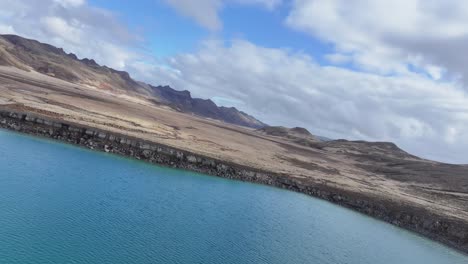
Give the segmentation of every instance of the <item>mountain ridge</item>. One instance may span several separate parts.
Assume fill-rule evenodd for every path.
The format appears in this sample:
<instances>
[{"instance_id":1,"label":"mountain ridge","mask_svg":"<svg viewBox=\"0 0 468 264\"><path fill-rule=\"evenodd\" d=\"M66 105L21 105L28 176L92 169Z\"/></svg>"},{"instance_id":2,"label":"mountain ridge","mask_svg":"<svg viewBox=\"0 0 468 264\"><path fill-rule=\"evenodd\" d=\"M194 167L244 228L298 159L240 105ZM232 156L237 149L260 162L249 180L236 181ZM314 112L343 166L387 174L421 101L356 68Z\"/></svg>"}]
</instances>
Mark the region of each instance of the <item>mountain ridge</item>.
<instances>
[{"instance_id":1,"label":"mountain ridge","mask_svg":"<svg viewBox=\"0 0 468 264\"><path fill-rule=\"evenodd\" d=\"M80 59L73 53L67 53L61 48L34 40L15 35L0 35L0 65L14 67L28 71L34 71L75 84L89 86L100 90L104 90L116 93L131 93L153 98L156 102L165 104L179 111L191 113L204 117L220 120L229 123L254 128L259 128L266 125L252 116L235 108L219 106L209 99L193 98L189 91L178 91L169 86L155 86L139 82L133 79L128 72L116 70L106 66L99 65L94 59L86 58Z\"/></svg>"}]
</instances>

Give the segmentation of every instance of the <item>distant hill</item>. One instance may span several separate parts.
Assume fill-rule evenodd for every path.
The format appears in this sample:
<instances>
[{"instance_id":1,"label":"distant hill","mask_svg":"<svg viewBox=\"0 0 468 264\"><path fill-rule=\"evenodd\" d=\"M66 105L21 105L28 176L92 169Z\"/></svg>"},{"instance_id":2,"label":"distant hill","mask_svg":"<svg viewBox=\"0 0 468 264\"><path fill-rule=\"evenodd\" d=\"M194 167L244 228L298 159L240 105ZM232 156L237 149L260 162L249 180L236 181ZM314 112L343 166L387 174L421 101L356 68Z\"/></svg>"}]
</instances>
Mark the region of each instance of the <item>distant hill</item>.
<instances>
[{"instance_id":1,"label":"distant hill","mask_svg":"<svg viewBox=\"0 0 468 264\"><path fill-rule=\"evenodd\" d=\"M300 127L288 128L281 126L266 126L257 130L264 134L272 136L281 137L297 144L305 146L316 146L321 140L315 136L310 133L307 129Z\"/></svg>"},{"instance_id":2,"label":"distant hill","mask_svg":"<svg viewBox=\"0 0 468 264\"><path fill-rule=\"evenodd\" d=\"M297 137L314 139L315 138L307 129L299 127L291 128L289 128L281 126L266 126L257 130L259 131L269 135L283 137L293 138Z\"/></svg>"},{"instance_id":3,"label":"distant hill","mask_svg":"<svg viewBox=\"0 0 468 264\"><path fill-rule=\"evenodd\" d=\"M67 54L63 49L55 47L51 45L13 35L0 35L0 65L15 67L27 71L34 71L76 84L92 87L98 89L115 93L125 93L141 95L152 98L156 102L166 104L179 111L191 113L204 117L220 120L229 123L248 127L257 128L265 126L262 122L247 114L234 108L219 107L212 101L192 97L189 91L178 91L168 86L152 86L132 79L128 73L124 71L119 71L105 66L101 66L92 59L79 59L75 54L71 53Z\"/></svg>"}]
</instances>

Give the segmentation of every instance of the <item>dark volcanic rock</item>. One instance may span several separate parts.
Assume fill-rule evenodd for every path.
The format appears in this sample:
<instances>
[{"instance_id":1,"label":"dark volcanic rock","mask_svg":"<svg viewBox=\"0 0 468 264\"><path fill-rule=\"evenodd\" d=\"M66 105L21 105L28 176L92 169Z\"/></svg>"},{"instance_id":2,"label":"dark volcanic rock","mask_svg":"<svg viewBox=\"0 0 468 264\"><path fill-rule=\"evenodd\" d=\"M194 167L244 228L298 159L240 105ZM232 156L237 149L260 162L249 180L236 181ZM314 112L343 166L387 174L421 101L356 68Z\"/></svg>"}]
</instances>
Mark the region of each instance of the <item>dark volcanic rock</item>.
<instances>
[{"instance_id":1,"label":"dark volcanic rock","mask_svg":"<svg viewBox=\"0 0 468 264\"><path fill-rule=\"evenodd\" d=\"M69 53L68 56L69 57L74 60L78 60L78 58L75 54L71 53Z\"/></svg>"},{"instance_id":2,"label":"dark volcanic rock","mask_svg":"<svg viewBox=\"0 0 468 264\"><path fill-rule=\"evenodd\" d=\"M82 62L88 66L93 67L100 67L100 65L98 65L94 59L91 59L85 58L80 61Z\"/></svg>"}]
</instances>

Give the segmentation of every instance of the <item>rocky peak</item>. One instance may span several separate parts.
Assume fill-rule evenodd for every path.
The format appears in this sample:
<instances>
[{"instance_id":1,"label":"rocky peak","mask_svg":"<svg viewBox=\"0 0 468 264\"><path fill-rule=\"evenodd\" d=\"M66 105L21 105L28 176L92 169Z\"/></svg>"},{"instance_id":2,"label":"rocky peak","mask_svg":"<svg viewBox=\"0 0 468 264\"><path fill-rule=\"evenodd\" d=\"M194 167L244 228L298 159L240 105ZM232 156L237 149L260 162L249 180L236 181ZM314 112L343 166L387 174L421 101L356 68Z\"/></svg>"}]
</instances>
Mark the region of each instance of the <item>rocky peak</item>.
<instances>
[{"instance_id":1,"label":"rocky peak","mask_svg":"<svg viewBox=\"0 0 468 264\"><path fill-rule=\"evenodd\" d=\"M97 62L93 59L92 59L85 58L80 61L88 66L93 67L100 67L100 65L96 63Z\"/></svg>"},{"instance_id":2,"label":"rocky peak","mask_svg":"<svg viewBox=\"0 0 468 264\"><path fill-rule=\"evenodd\" d=\"M295 127L291 129L291 132L303 135L312 136L312 135L307 129L300 127Z\"/></svg>"},{"instance_id":3,"label":"rocky peak","mask_svg":"<svg viewBox=\"0 0 468 264\"><path fill-rule=\"evenodd\" d=\"M69 53L67 56L74 60L78 60L78 57L73 53Z\"/></svg>"}]
</instances>

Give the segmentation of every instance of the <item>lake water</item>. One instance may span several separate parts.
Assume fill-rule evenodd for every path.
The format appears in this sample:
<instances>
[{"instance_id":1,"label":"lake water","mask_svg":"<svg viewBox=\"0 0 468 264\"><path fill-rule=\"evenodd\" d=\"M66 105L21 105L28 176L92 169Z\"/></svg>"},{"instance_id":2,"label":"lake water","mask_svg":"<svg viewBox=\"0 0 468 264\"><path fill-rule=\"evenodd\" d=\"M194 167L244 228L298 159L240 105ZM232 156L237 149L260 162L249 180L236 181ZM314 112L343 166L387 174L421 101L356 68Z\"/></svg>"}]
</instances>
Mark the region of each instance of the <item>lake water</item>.
<instances>
[{"instance_id":1,"label":"lake water","mask_svg":"<svg viewBox=\"0 0 468 264\"><path fill-rule=\"evenodd\" d=\"M16 264L41 263L107 263L111 264L128 263L256 263L283 264L287 263L380 264L418 264L468 264L467 256L403 230L326 202L303 195L265 186L234 181L177 170L168 169L54 142L12 133L0 130L0 263Z\"/></svg>"}]
</instances>

